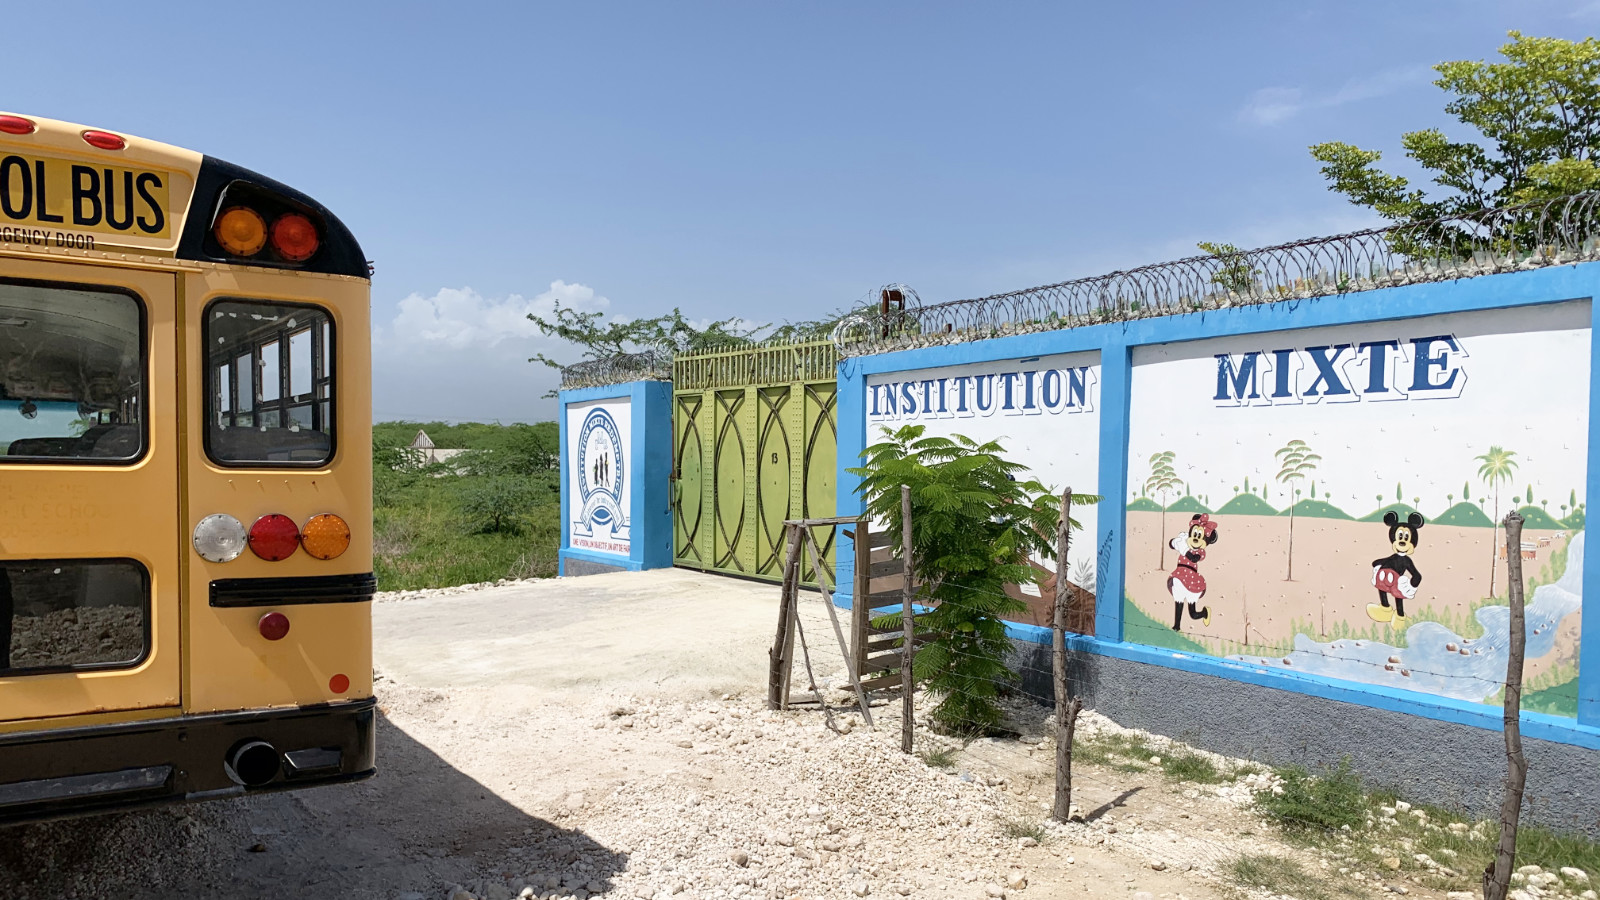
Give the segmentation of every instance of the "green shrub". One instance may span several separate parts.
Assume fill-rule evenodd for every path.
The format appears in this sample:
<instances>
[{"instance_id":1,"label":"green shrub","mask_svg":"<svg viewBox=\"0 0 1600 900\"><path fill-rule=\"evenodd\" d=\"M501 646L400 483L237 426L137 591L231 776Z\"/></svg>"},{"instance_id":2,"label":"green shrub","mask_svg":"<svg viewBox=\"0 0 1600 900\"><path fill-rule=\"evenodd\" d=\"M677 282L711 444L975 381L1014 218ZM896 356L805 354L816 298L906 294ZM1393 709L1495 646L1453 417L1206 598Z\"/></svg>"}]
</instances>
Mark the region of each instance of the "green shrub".
<instances>
[{"instance_id":1,"label":"green shrub","mask_svg":"<svg viewBox=\"0 0 1600 900\"><path fill-rule=\"evenodd\" d=\"M1351 767L1347 757L1335 767L1315 776L1303 768L1292 767L1279 770L1278 774L1282 780L1282 793L1264 791L1255 795L1258 808L1278 819L1281 826L1287 830L1337 830L1347 825L1354 829L1365 824L1368 803L1358 777Z\"/></svg>"},{"instance_id":2,"label":"green shrub","mask_svg":"<svg viewBox=\"0 0 1600 900\"><path fill-rule=\"evenodd\" d=\"M858 487L871 517L887 526L897 553L903 532L901 485L910 486L914 566L920 602L934 608L917 618L916 628L932 637L915 655L914 676L940 699L930 715L939 726L960 733L989 733L997 727L1002 717L996 701L1001 686L1017 679L1004 663L1011 646L1004 620L1026 610L1026 605L1004 593L1005 584L1037 583L1029 556L1052 558L1060 502L1037 480L1019 480L1026 466L1005 460L999 442L979 443L967 437L924 437L924 426L907 426L895 431L884 430L884 440L863 450L864 466L848 470L863 479ZM898 623L899 613L886 617L891 625ZM1091 502L1098 498L1082 497L1075 502Z\"/></svg>"},{"instance_id":3,"label":"green shrub","mask_svg":"<svg viewBox=\"0 0 1600 900\"><path fill-rule=\"evenodd\" d=\"M460 502L463 519L474 534L503 533L520 534L525 525L526 517L534 503L534 493L524 480L503 476L474 478L461 492Z\"/></svg>"}]
</instances>

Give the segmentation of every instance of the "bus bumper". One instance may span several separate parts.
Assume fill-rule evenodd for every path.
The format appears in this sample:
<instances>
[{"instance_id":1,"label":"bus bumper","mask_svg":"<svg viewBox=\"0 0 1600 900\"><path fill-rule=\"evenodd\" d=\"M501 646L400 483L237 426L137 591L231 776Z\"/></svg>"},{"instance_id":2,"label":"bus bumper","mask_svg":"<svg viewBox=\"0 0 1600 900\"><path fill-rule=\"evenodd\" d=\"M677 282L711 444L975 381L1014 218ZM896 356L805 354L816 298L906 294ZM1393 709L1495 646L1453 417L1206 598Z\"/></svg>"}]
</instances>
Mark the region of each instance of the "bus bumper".
<instances>
[{"instance_id":1,"label":"bus bumper","mask_svg":"<svg viewBox=\"0 0 1600 900\"><path fill-rule=\"evenodd\" d=\"M50 731L0 735L0 824L31 822L108 811L359 781L375 774L375 699L333 705L197 715Z\"/></svg>"}]
</instances>

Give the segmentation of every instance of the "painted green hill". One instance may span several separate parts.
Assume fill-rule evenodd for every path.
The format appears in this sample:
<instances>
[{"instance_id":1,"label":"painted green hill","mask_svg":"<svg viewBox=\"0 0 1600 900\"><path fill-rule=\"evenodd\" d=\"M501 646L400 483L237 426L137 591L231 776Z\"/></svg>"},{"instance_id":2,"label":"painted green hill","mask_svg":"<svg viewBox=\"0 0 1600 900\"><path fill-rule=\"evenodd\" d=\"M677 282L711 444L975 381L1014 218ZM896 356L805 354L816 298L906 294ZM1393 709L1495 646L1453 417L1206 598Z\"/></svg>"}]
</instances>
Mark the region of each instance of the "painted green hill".
<instances>
[{"instance_id":1,"label":"painted green hill","mask_svg":"<svg viewBox=\"0 0 1600 900\"><path fill-rule=\"evenodd\" d=\"M1407 519L1412 512L1420 512L1408 504L1402 503L1394 503L1383 507L1357 520L1363 522L1382 522L1386 513L1393 511L1397 513L1402 521Z\"/></svg>"},{"instance_id":2,"label":"painted green hill","mask_svg":"<svg viewBox=\"0 0 1600 900\"><path fill-rule=\"evenodd\" d=\"M1149 511L1160 512L1162 507L1151 499L1145 497L1141 497L1129 503L1126 508L1129 511Z\"/></svg>"},{"instance_id":3,"label":"painted green hill","mask_svg":"<svg viewBox=\"0 0 1600 900\"><path fill-rule=\"evenodd\" d=\"M1255 515L1268 516L1277 515L1279 511L1257 495L1245 493L1236 495L1221 506L1217 511L1217 515Z\"/></svg>"},{"instance_id":4,"label":"painted green hill","mask_svg":"<svg viewBox=\"0 0 1600 900\"><path fill-rule=\"evenodd\" d=\"M1575 531L1584 531L1586 518L1584 510L1575 510L1566 518L1561 520L1563 524L1567 529Z\"/></svg>"},{"instance_id":5,"label":"painted green hill","mask_svg":"<svg viewBox=\"0 0 1600 900\"><path fill-rule=\"evenodd\" d=\"M1522 702L1523 709L1557 715L1575 717L1577 713L1577 676L1567 682L1523 695Z\"/></svg>"},{"instance_id":6,"label":"painted green hill","mask_svg":"<svg viewBox=\"0 0 1600 900\"><path fill-rule=\"evenodd\" d=\"M1524 529L1551 530L1561 530L1564 526L1540 507L1524 506L1518 510L1525 520Z\"/></svg>"},{"instance_id":7,"label":"painted green hill","mask_svg":"<svg viewBox=\"0 0 1600 900\"><path fill-rule=\"evenodd\" d=\"M1427 524L1460 526L1469 527L1493 527L1493 521L1483 510L1474 503L1462 500L1450 508L1444 513Z\"/></svg>"},{"instance_id":8,"label":"painted green hill","mask_svg":"<svg viewBox=\"0 0 1600 900\"><path fill-rule=\"evenodd\" d=\"M1210 514L1211 510L1190 494L1178 500L1168 506L1168 511L1174 512L1197 513Z\"/></svg>"},{"instance_id":9,"label":"painted green hill","mask_svg":"<svg viewBox=\"0 0 1600 900\"><path fill-rule=\"evenodd\" d=\"M1170 625L1157 622L1137 606L1125 594L1123 608L1124 637L1128 642L1201 655L1211 655L1204 646L1171 629Z\"/></svg>"},{"instance_id":10,"label":"painted green hill","mask_svg":"<svg viewBox=\"0 0 1600 900\"><path fill-rule=\"evenodd\" d=\"M1351 520L1353 517L1325 501L1307 499L1294 504L1294 516L1299 517L1309 517ZM1289 513L1287 509L1275 514L1287 517Z\"/></svg>"}]
</instances>

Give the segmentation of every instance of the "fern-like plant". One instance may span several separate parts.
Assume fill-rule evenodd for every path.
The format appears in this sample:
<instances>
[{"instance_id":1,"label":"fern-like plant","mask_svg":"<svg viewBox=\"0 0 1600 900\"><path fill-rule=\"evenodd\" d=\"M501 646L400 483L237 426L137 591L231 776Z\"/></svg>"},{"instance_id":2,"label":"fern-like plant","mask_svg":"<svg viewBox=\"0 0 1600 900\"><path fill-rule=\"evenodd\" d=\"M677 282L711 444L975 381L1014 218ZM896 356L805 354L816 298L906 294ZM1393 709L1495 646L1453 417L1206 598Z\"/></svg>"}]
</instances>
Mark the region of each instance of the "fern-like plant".
<instances>
[{"instance_id":1,"label":"fern-like plant","mask_svg":"<svg viewBox=\"0 0 1600 900\"><path fill-rule=\"evenodd\" d=\"M1021 478L1027 467L1004 459L1002 446L996 441L981 443L964 436L924 437L924 426L909 425L893 431L884 428L884 439L863 450L864 466L847 470L862 479L857 489L865 501L867 515L886 526L899 553L903 531L900 485L911 487L912 546L919 605L933 607L916 618L917 632L928 635L929 642L918 647L912 672L916 680L940 699L930 715L939 726L960 733L989 733L1002 719L996 700L1001 686L1017 677L1004 663L1010 647L1003 619L1026 610L1026 604L1005 594L1005 584L1038 583L1038 572L1028 563L1031 554L1052 559L1060 502L1040 481ZM899 613L880 618L875 625L899 627ZM1096 502L1099 497L1074 495L1074 503Z\"/></svg>"}]
</instances>

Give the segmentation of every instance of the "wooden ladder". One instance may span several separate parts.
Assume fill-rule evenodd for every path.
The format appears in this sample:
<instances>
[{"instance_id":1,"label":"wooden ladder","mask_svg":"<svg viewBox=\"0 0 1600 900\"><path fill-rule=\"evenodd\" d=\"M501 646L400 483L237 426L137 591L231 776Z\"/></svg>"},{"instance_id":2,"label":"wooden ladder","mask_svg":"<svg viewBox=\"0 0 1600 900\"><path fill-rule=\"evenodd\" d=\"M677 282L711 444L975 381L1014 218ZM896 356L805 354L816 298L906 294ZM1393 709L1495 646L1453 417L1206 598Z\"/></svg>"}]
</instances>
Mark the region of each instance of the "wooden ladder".
<instances>
[{"instance_id":1,"label":"wooden ladder","mask_svg":"<svg viewBox=\"0 0 1600 900\"><path fill-rule=\"evenodd\" d=\"M902 683L900 671L903 664L902 630L899 624L889 628L874 627L871 620L887 613L899 612L902 608L905 572L904 560L894 556L891 548L892 536L887 532L873 532L864 517L857 525L855 534L855 587L852 608L852 649L863 690L901 689Z\"/></svg>"}]
</instances>

